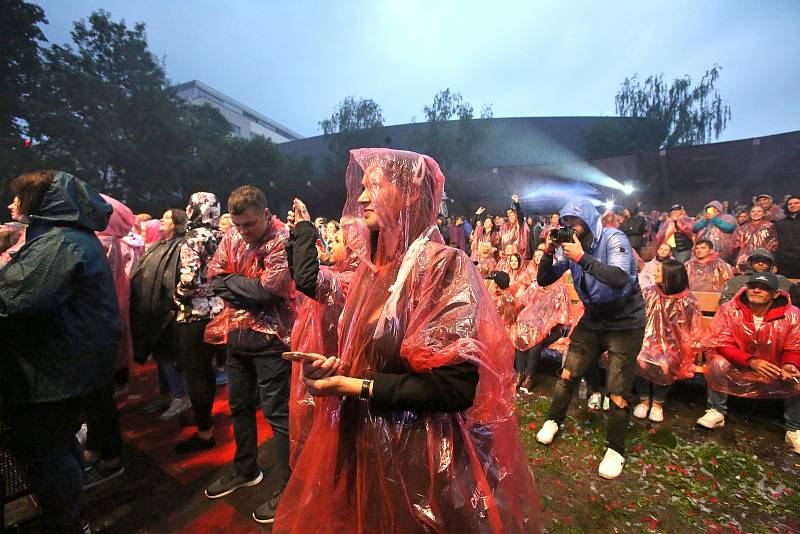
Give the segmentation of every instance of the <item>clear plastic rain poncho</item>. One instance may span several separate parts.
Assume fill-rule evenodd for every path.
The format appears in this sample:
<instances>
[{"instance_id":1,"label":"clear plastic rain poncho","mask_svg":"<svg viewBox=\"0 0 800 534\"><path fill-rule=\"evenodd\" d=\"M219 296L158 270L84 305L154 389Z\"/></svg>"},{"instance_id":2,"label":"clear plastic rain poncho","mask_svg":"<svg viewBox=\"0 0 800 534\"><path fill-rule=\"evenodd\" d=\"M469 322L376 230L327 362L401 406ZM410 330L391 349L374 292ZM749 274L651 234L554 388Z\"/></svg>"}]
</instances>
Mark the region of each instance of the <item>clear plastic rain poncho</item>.
<instances>
[{"instance_id":1,"label":"clear plastic rain poncho","mask_svg":"<svg viewBox=\"0 0 800 534\"><path fill-rule=\"evenodd\" d=\"M267 334L275 335L288 346L294 318L292 299L295 292L287 261L285 246L289 234L285 224L273 216L263 239L258 244L248 245L238 231L232 230L225 233L213 257L208 263L208 277L209 283L214 277L229 274L241 274L251 278L259 278L262 286L272 294L283 297L279 303L262 310L238 309L226 303L224 309L210 321L206 327L204 342L212 344L226 344L229 331L240 329L248 329Z\"/></svg>"},{"instance_id":2,"label":"clear plastic rain poncho","mask_svg":"<svg viewBox=\"0 0 800 534\"><path fill-rule=\"evenodd\" d=\"M641 350L637 358L636 374L656 384L669 386L678 380L693 378L695 369L695 359L699 349L699 345L702 334L702 314L696 299L688 289L673 295L667 295L656 285L651 285L642 289L646 310L646 322L644 340Z\"/></svg>"},{"instance_id":3,"label":"clear plastic rain poncho","mask_svg":"<svg viewBox=\"0 0 800 534\"><path fill-rule=\"evenodd\" d=\"M522 257L526 257L528 238L530 230L527 224L523 221L518 221L514 223L508 221L501 226L499 231L500 243L500 249L504 250L507 245L511 244L515 245L517 251Z\"/></svg>"},{"instance_id":4,"label":"clear plastic rain poncho","mask_svg":"<svg viewBox=\"0 0 800 534\"><path fill-rule=\"evenodd\" d=\"M377 373L425 373L437 367L469 361L477 365L480 378L472 408L458 413L404 411L376 406L352 397L319 397L312 428L277 510L273 532L514 532L539 531L541 526L538 497L527 460L519 440L514 396L513 350L474 265L464 252L445 246L435 224L445 179L433 159L413 153L383 149L352 150L346 177L348 194L342 220L346 241L362 261L351 282L340 322L338 348L348 376L369 377ZM369 232L358 199L365 187L379 222L379 233Z\"/></svg>"},{"instance_id":5,"label":"clear plastic rain poncho","mask_svg":"<svg viewBox=\"0 0 800 534\"><path fill-rule=\"evenodd\" d=\"M482 224L486 217L478 219L477 224L473 231L472 250L472 256L474 260L479 260L480 252L480 244L485 242L489 244L492 250L491 254L493 256L500 245L500 234L496 231L486 232Z\"/></svg>"},{"instance_id":6,"label":"clear plastic rain poncho","mask_svg":"<svg viewBox=\"0 0 800 534\"><path fill-rule=\"evenodd\" d=\"M767 360L779 366L789 363L800 368L800 310L790 305L788 293L781 291L778 298L780 306L772 308L766 315L760 329L755 328L752 313L746 303L746 288L743 288L734 298L720 307L702 339L701 345L707 350L706 380L709 387L713 390L741 397L768 399L777 399L800 394L800 384L792 380L771 379L763 376L749 366L746 361L754 357Z\"/></svg>"},{"instance_id":7,"label":"clear plastic rain poncho","mask_svg":"<svg viewBox=\"0 0 800 534\"><path fill-rule=\"evenodd\" d=\"M695 242L702 239L706 239L713 243L714 251L718 252L724 261L733 261L736 244L733 236L733 232L729 233L723 232L721 228L712 222L708 222L708 224L699 230L696 235ZM721 203L717 201L712 201L706 205L706 208L713 207L717 209L719 213L716 218L731 225L736 226L736 219L731 215L723 212L723 207Z\"/></svg>"},{"instance_id":8,"label":"clear plastic rain poncho","mask_svg":"<svg viewBox=\"0 0 800 534\"><path fill-rule=\"evenodd\" d=\"M337 262L331 267L321 266L317 278L316 294L314 300L301 294L291 337L291 351L314 353L335 357L338 353L338 324L352 277L361 260L352 252L344 262ZM315 398L308 393L302 379L302 363L295 362L292 367L289 412L290 465L294 468L312 426L315 404Z\"/></svg>"},{"instance_id":9,"label":"clear plastic rain poncho","mask_svg":"<svg viewBox=\"0 0 800 534\"><path fill-rule=\"evenodd\" d=\"M716 251L712 251L709 256L701 260L693 256L685 265L689 280L690 290L695 291L718 292L724 288L726 282L733 277L733 269L729 264L722 260Z\"/></svg>"},{"instance_id":10,"label":"clear plastic rain poncho","mask_svg":"<svg viewBox=\"0 0 800 534\"><path fill-rule=\"evenodd\" d=\"M113 278L119 307L122 330L118 352L116 367L129 366L133 363L133 345L130 318L130 298L131 288L129 267L138 259L136 250L128 245L124 240L136 222L136 218L132 211L124 204L114 198L101 194L102 198L112 206L112 213L107 227L97 235L104 248Z\"/></svg>"},{"instance_id":11,"label":"clear plastic rain poncho","mask_svg":"<svg viewBox=\"0 0 800 534\"><path fill-rule=\"evenodd\" d=\"M748 223L737 228L734 233L734 239L739 249L735 265L739 272L748 272L748 259L751 253L755 250L761 248L765 249L773 253L777 251L779 244L777 229L773 223L765 220L759 220Z\"/></svg>"}]
</instances>

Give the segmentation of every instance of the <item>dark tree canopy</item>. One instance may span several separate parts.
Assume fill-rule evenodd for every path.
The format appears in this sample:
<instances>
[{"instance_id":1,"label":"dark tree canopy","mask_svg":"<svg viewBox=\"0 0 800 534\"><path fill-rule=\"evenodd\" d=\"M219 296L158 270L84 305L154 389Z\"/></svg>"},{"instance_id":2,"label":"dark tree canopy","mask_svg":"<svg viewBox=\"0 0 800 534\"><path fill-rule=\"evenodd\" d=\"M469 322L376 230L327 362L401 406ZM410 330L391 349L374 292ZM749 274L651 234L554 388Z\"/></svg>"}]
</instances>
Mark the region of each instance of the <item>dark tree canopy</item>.
<instances>
[{"instance_id":1,"label":"dark tree canopy","mask_svg":"<svg viewBox=\"0 0 800 534\"><path fill-rule=\"evenodd\" d=\"M662 123L663 139L659 145L665 147L700 144L716 139L725 128L731 116L730 107L724 103L716 86L721 70L721 66L716 65L706 71L698 84L694 85L689 75L677 78L669 85L663 79L663 74L653 75L640 82L636 75L624 80L615 98L616 110L619 115L626 117L635 117L656 119Z\"/></svg>"},{"instance_id":2,"label":"dark tree canopy","mask_svg":"<svg viewBox=\"0 0 800 534\"><path fill-rule=\"evenodd\" d=\"M357 98L354 96L348 96L339 104L335 108L333 114L329 117L319 122L319 125L325 135L373 128L383 126L384 122L380 106L371 99Z\"/></svg>"}]
</instances>

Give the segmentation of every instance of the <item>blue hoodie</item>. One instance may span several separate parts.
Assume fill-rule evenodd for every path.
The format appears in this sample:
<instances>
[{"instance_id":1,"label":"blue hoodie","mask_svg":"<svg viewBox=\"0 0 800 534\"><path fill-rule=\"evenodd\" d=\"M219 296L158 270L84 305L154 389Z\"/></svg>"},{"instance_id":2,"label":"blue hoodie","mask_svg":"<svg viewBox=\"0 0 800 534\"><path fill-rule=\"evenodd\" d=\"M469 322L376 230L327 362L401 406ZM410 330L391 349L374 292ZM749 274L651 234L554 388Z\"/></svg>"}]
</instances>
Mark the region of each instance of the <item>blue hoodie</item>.
<instances>
[{"instance_id":1,"label":"blue hoodie","mask_svg":"<svg viewBox=\"0 0 800 534\"><path fill-rule=\"evenodd\" d=\"M577 264L560 255L555 262L553 256L545 254L539 268L537 280L540 285L545 286L554 283L567 269L571 271L574 287L585 308L585 312L579 324L586 328L595 330L621 330L645 327L645 307L638 281L636 261L628 237L617 228L603 228L599 213L589 200L576 200L566 204L560 212L562 225L565 217L572 216L580 218L591 235L591 243L587 248L586 237L582 239L584 254Z\"/></svg>"}]
</instances>

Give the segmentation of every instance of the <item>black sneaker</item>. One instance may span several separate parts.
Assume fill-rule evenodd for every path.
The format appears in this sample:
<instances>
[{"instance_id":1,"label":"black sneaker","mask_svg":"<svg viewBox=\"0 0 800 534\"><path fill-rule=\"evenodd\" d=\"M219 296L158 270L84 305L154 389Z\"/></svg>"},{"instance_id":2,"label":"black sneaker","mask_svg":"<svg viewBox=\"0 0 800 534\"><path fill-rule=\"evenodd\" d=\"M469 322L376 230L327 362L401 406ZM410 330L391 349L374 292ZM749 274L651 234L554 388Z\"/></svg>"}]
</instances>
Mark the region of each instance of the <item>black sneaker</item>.
<instances>
[{"instance_id":1,"label":"black sneaker","mask_svg":"<svg viewBox=\"0 0 800 534\"><path fill-rule=\"evenodd\" d=\"M91 489L123 474L124 472L124 465L120 462L116 465L112 467L106 465L101 461L93 465L85 474L84 490Z\"/></svg>"},{"instance_id":2,"label":"black sneaker","mask_svg":"<svg viewBox=\"0 0 800 534\"><path fill-rule=\"evenodd\" d=\"M203 439L195 432L191 437L176 444L174 449L177 454L187 454L209 449L213 448L216 445L213 436L209 439Z\"/></svg>"},{"instance_id":3,"label":"black sneaker","mask_svg":"<svg viewBox=\"0 0 800 534\"><path fill-rule=\"evenodd\" d=\"M227 475L210 485L205 491L205 495L209 498L214 499L222 497L229 494L242 487L253 486L261 482L263 478L263 472L259 471L257 475L253 478L247 478L235 473Z\"/></svg>"},{"instance_id":4,"label":"black sneaker","mask_svg":"<svg viewBox=\"0 0 800 534\"><path fill-rule=\"evenodd\" d=\"M282 492L274 496L268 501L261 505L253 512L252 516L255 521L262 524L271 524L274 520L275 513L282 495Z\"/></svg>"}]
</instances>

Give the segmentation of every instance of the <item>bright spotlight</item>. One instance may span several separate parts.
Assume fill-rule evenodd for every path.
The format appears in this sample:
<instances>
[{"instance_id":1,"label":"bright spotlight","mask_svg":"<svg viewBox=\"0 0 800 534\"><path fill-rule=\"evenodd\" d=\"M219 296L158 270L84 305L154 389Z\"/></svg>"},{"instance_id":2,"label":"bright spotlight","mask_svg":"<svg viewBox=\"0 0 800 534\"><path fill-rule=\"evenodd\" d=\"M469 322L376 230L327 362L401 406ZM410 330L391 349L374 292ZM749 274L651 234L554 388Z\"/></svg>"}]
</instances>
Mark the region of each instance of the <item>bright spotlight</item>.
<instances>
[{"instance_id":1,"label":"bright spotlight","mask_svg":"<svg viewBox=\"0 0 800 534\"><path fill-rule=\"evenodd\" d=\"M624 184L622 189L625 195L629 195L633 193L634 191L634 187L632 183L629 182Z\"/></svg>"},{"instance_id":2,"label":"bright spotlight","mask_svg":"<svg viewBox=\"0 0 800 534\"><path fill-rule=\"evenodd\" d=\"M608 211L609 211L613 210L614 204L613 200L611 199L607 199L604 204L605 209Z\"/></svg>"}]
</instances>

